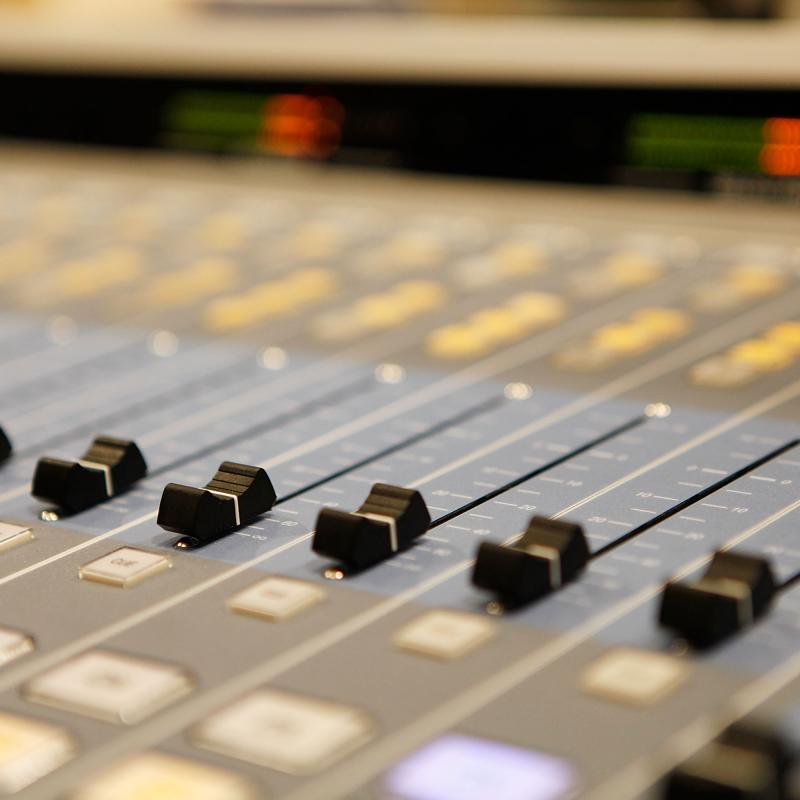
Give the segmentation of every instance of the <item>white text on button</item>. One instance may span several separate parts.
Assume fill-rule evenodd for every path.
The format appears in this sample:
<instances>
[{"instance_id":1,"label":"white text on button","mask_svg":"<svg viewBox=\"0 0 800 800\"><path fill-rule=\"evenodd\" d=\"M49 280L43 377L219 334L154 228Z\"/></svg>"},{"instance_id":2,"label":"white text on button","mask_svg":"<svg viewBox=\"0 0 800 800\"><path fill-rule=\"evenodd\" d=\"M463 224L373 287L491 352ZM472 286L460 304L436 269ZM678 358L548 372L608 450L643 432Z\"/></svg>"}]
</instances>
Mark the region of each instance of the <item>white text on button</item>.
<instances>
[{"instance_id":1,"label":"white text on button","mask_svg":"<svg viewBox=\"0 0 800 800\"><path fill-rule=\"evenodd\" d=\"M120 587L130 587L158 573L171 567L171 561L165 556L128 547L124 547L82 566L79 570L79 577L84 580L88 580Z\"/></svg>"}]
</instances>

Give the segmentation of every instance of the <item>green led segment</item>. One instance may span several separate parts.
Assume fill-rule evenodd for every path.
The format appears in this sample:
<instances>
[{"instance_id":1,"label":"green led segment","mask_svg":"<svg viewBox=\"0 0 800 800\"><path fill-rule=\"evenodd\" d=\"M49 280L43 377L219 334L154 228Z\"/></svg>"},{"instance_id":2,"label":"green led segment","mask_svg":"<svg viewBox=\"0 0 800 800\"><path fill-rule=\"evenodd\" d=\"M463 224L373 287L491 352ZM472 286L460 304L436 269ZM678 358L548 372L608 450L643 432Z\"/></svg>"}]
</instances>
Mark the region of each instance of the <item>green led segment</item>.
<instances>
[{"instance_id":1,"label":"green led segment","mask_svg":"<svg viewBox=\"0 0 800 800\"><path fill-rule=\"evenodd\" d=\"M241 151L251 151L257 148L264 111L265 96L256 94L219 92L182 92L175 96L167 106L164 117L164 140L168 145L189 148Z\"/></svg>"},{"instance_id":2,"label":"green led segment","mask_svg":"<svg viewBox=\"0 0 800 800\"><path fill-rule=\"evenodd\" d=\"M660 114L638 114L631 121L628 134L628 163L638 167L712 172L727 170L752 173L761 172L760 158L764 142L764 119L727 117Z\"/></svg>"}]
</instances>

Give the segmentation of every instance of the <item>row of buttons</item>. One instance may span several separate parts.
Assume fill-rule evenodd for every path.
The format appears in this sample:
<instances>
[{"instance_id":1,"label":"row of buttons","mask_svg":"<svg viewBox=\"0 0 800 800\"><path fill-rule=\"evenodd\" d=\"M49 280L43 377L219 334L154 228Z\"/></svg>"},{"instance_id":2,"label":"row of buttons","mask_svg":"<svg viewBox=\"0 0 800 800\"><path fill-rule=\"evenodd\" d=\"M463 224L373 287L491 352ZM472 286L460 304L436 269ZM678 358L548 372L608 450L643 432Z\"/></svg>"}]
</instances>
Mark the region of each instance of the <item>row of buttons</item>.
<instances>
[{"instance_id":1,"label":"row of buttons","mask_svg":"<svg viewBox=\"0 0 800 800\"><path fill-rule=\"evenodd\" d=\"M620 294L625 291L650 284L661 278L665 270L664 264L657 258L644 252L628 251L621 251L605 258L599 265L572 270L569 275L568 279L573 295L583 300L598 301Z\"/></svg>"},{"instance_id":2,"label":"row of buttons","mask_svg":"<svg viewBox=\"0 0 800 800\"><path fill-rule=\"evenodd\" d=\"M357 708L265 688L245 696L193 728L189 736L197 747L290 774L307 774L324 769L376 735L373 719ZM124 725L136 724L192 691L196 679L180 666L102 650L85 653L27 682L22 691L29 701ZM582 678L583 689L598 697L636 705L648 704L661 699L685 679L687 666L665 655L616 649L591 665ZM394 645L407 652L440 660L459 659L489 642L497 634L494 620L450 610L429 610L395 632ZM0 731L6 725L7 759L0 754L0 785L15 786L22 780L33 780L73 757L76 748L70 736L61 729L6 715L0 718ZM272 575L232 596L227 605L236 613L278 623L312 608L324 600L327 593L320 585ZM143 793L166 781L176 798L191 797L193 775L200 775L206 767L155 755L156 763L128 761L87 785L85 797L99 797L111 787L138 786ZM171 567L167 556L124 546L79 568L79 578L121 588L130 587ZM32 651L34 644L30 636L6 629L0 637L1 656L7 661ZM237 789L226 772L209 774L209 784L249 794L243 783ZM153 795L121 793L120 797L141 797Z\"/></svg>"},{"instance_id":3,"label":"row of buttons","mask_svg":"<svg viewBox=\"0 0 800 800\"><path fill-rule=\"evenodd\" d=\"M494 623L482 617L459 612L437 610L428 612L401 629L394 638L395 644L403 649L444 660L460 658L490 639L494 633ZM274 622L283 621L322 602L326 596L325 590L316 584L279 576L270 576L229 598L228 606L234 612ZM79 568L79 578L121 588L131 587L171 567L171 560L164 555L129 547L122 547ZM25 634L6 630L0 638L0 660L7 661L24 654L33 648L32 640ZM123 708L118 708L111 715L127 722L127 713ZM102 710L104 717L109 708Z\"/></svg>"},{"instance_id":4,"label":"row of buttons","mask_svg":"<svg viewBox=\"0 0 800 800\"><path fill-rule=\"evenodd\" d=\"M35 308L58 306L66 299L84 300L102 293L109 295L110 309L118 314L129 313L132 308L142 311L160 307L184 307L213 294L226 290L238 279L239 271L235 263L227 258L211 257L190 260L186 265L150 276L145 275L146 255L132 248L113 247L102 250L93 256L66 262L45 271L41 268L48 266L46 255L40 253L28 274L38 268L41 275L15 287L17 301ZM117 296L126 289L124 301Z\"/></svg>"},{"instance_id":5,"label":"row of buttons","mask_svg":"<svg viewBox=\"0 0 800 800\"><path fill-rule=\"evenodd\" d=\"M232 773L195 762L158 753L146 753L129 760L91 781L74 795L75 800L156 800L254 800L257 796L246 782ZM57 726L5 713L0 713L0 794L15 794L74 758L77 751L75 743L67 731Z\"/></svg>"},{"instance_id":6,"label":"row of buttons","mask_svg":"<svg viewBox=\"0 0 800 800\"><path fill-rule=\"evenodd\" d=\"M461 657L490 639L494 631L494 623L480 616L448 611L430 611L400 630L395 637L395 643L404 649L441 659L452 659ZM283 621L320 603L326 596L325 590L316 584L279 576L270 576L230 598L227 605L234 612L275 622ZM164 555L129 547L122 547L81 567L78 575L82 579L122 588L134 586L172 566L170 559ZM15 634L16 638L4 639L3 658L9 661L15 651L20 655L32 648L31 639L23 634ZM6 637L11 637L15 632L6 631Z\"/></svg>"},{"instance_id":7,"label":"row of buttons","mask_svg":"<svg viewBox=\"0 0 800 800\"><path fill-rule=\"evenodd\" d=\"M100 292L120 289L139 280L144 271L144 260L141 254L129 248L116 247L104 250L91 257L67 262L52 274L48 274L47 282L36 283L31 287L31 292L23 294L24 302L37 307L53 305L63 302L65 298L81 299Z\"/></svg>"},{"instance_id":8,"label":"row of buttons","mask_svg":"<svg viewBox=\"0 0 800 800\"><path fill-rule=\"evenodd\" d=\"M238 269L234 262L225 258L213 257L198 260L183 267L154 276L146 282L143 291L129 300L135 306L144 310L156 307L176 307L187 306L208 296L224 291L234 283L238 276Z\"/></svg>"},{"instance_id":9,"label":"row of buttons","mask_svg":"<svg viewBox=\"0 0 800 800\"><path fill-rule=\"evenodd\" d=\"M624 359L642 355L666 343L683 337L691 330L692 322L688 314L678 309L659 307L639 309L625 320L605 325L596 331L588 340L570 345L555 355L554 364L561 369L573 371L591 371L604 369Z\"/></svg>"},{"instance_id":10,"label":"row of buttons","mask_svg":"<svg viewBox=\"0 0 800 800\"><path fill-rule=\"evenodd\" d=\"M464 289L471 290L495 286L498 282L523 277L542 272L549 266L545 249L534 241L523 239L511 239L494 247L487 253L471 257L455 265L451 272L452 280Z\"/></svg>"},{"instance_id":11,"label":"row of buttons","mask_svg":"<svg viewBox=\"0 0 800 800\"><path fill-rule=\"evenodd\" d=\"M245 697L207 720L192 731L192 740L199 747L291 774L316 773L374 736L374 723L364 712L340 704L263 689ZM194 677L178 666L106 651L89 651L31 680L22 690L30 701L119 724L134 725L193 690ZM0 784L15 792L22 780L34 780L73 757L75 748L71 738L61 729L9 715L0 715L0 743L6 742L6 756L0 748ZM492 637L494 622L458 612L430 611L397 632L396 644L409 651L444 659L461 657ZM80 797L99 797L112 786L126 788L120 797L153 797L142 793L167 780L178 798L206 796L192 795L194 774L201 776L206 768L171 759L147 755L144 762L128 762L89 785ZM327 592L313 584L273 575L234 595L228 605L236 613L276 622L290 618L324 600ZM161 555L125 547L82 566L80 578L126 588L169 567L169 560ZM7 661L33 650L31 638L17 631L0 631L0 650ZM212 786L234 787L223 773L208 775ZM242 785L240 795L209 794L209 798L249 796ZM45 759L44 742L52 749Z\"/></svg>"},{"instance_id":12,"label":"row of buttons","mask_svg":"<svg viewBox=\"0 0 800 800\"><path fill-rule=\"evenodd\" d=\"M273 318L296 312L300 309L325 300L339 287L339 277L333 270L319 267L310 267L291 272L284 277L258 284L240 294L221 298L213 302L205 312L205 326L217 332L244 328L261 323Z\"/></svg>"},{"instance_id":13,"label":"row of buttons","mask_svg":"<svg viewBox=\"0 0 800 800\"><path fill-rule=\"evenodd\" d=\"M239 266L230 256L247 241L258 241L258 250L272 262L292 264L300 269L301 277L275 280L217 300L206 311L205 326L218 332L244 326L236 320L247 319L251 325L295 311L330 294L336 287L327 280L304 278L304 264L341 258L348 247L355 247L347 262L373 276L380 269L417 271L433 269L452 261L451 279L465 290L537 273L549 265L550 256L586 252L590 238L582 233L553 226L512 226L505 229L503 240L493 242L486 222L470 217L409 216L398 226L387 214L377 215L373 209L287 209L285 201L266 196L238 201L232 206L228 197L220 197L224 207L214 210L205 197L202 202L177 186L163 194L171 213L151 202L127 202L117 187L110 185L89 190L30 198L34 218L51 222L63 218L62 235L76 227L76 221L65 222L86 206L96 218L108 220L97 252L54 269L54 291L35 279L29 295L32 303L63 296L80 298L140 282L147 286L127 302L125 310L184 307L230 289L241 277ZM631 239L620 242L620 249L591 266L571 272L571 293L595 299L654 281L662 275L673 243L653 237L641 247ZM12 270L22 256L43 266L53 258L38 236L33 239L16 239L0 247L0 281L6 260ZM138 242L167 237L171 260L192 262L175 269L162 269L143 280L143 271L152 260Z\"/></svg>"},{"instance_id":14,"label":"row of buttons","mask_svg":"<svg viewBox=\"0 0 800 800\"><path fill-rule=\"evenodd\" d=\"M693 310L705 313L730 313L741 310L749 304L776 294L786 288L789 282L789 275L778 267L767 263L745 263L732 267L719 279L712 282L702 283L693 290L688 300Z\"/></svg>"},{"instance_id":15,"label":"row of buttons","mask_svg":"<svg viewBox=\"0 0 800 800\"><path fill-rule=\"evenodd\" d=\"M426 340L426 348L429 354L442 358L466 358L485 354L507 343L523 338L533 332L556 324L562 320L566 313L566 304L562 298L553 294L529 292L517 295L503 305L484 309L473 314L464 322L443 326L433 331Z\"/></svg>"},{"instance_id":16,"label":"row of buttons","mask_svg":"<svg viewBox=\"0 0 800 800\"><path fill-rule=\"evenodd\" d=\"M696 385L717 388L733 388L746 385L754 381L762 375L776 372L789 368L800 358L800 321L788 321L772 326L759 337L744 341L732 347L725 353L705 360L695 365L691 370L691 379Z\"/></svg>"},{"instance_id":17,"label":"row of buttons","mask_svg":"<svg viewBox=\"0 0 800 800\"><path fill-rule=\"evenodd\" d=\"M368 714L346 705L262 687L206 719L189 732L190 739L199 748L292 775L314 774L337 762L375 736L377 726ZM110 708L118 712L122 697L128 717L117 721L136 722L143 707L153 711L188 691L185 674L173 667L105 652L90 652L31 682L25 692L31 700L108 719ZM247 783L223 770L156 753L147 753L119 764L87 783L75 797L80 798L139 798L168 797L175 800L204 798L233 800L253 797ZM671 656L619 648L608 652L587 667L581 678L581 689L597 697L636 706L649 705L663 699L686 680L688 667ZM78 748L63 728L0 712L0 790L16 792L74 757ZM428 626L425 636L435 638L452 612L434 611L427 615L439 615L439 622ZM411 634L408 626L400 635L407 639Z\"/></svg>"},{"instance_id":18,"label":"row of buttons","mask_svg":"<svg viewBox=\"0 0 800 800\"><path fill-rule=\"evenodd\" d=\"M427 280L404 281L382 292L362 297L350 306L318 317L313 323L314 331L319 339L326 342L352 340L376 330L397 326L422 315L440 309L447 300L449 294L445 286L439 282Z\"/></svg>"}]
</instances>

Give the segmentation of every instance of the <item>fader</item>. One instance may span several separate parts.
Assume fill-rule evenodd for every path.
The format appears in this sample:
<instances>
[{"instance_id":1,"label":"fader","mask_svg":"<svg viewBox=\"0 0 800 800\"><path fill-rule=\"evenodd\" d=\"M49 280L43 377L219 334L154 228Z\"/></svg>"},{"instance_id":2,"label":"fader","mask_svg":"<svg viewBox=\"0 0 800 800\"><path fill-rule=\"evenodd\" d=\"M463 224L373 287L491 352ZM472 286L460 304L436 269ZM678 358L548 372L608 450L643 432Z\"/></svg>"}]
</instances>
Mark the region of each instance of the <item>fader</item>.
<instances>
[{"instance_id":1,"label":"fader","mask_svg":"<svg viewBox=\"0 0 800 800\"><path fill-rule=\"evenodd\" d=\"M0 463L1 463L10 457L12 452L12 445L2 427L0 427Z\"/></svg>"},{"instance_id":2,"label":"fader","mask_svg":"<svg viewBox=\"0 0 800 800\"><path fill-rule=\"evenodd\" d=\"M141 452L134 442L107 436L97 436L81 458L73 462L44 456L37 463L32 482L32 494L39 499L53 503L58 507L72 513L78 512L97 505L127 490L146 475L147 467Z\"/></svg>"},{"instance_id":3,"label":"fader","mask_svg":"<svg viewBox=\"0 0 800 800\"><path fill-rule=\"evenodd\" d=\"M659 617L660 624L676 632L694 646L707 647L718 643L755 622L769 610L776 592L776 583L770 563L763 558L734 553L716 552L701 579L690 584L670 582L665 586L662 596Z\"/></svg>"},{"instance_id":4,"label":"fader","mask_svg":"<svg viewBox=\"0 0 800 800\"><path fill-rule=\"evenodd\" d=\"M487 542L481 544L477 552L471 581L479 588L495 592L504 604L510 607L520 606L558 590L564 584L574 580L585 567L589 559L590 551L581 526L563 521L534 516L520 539L512 545L504 546Z\"/></svg>"},{"instance_id":5,"label":"fader","mask_svg":"<svg viewBox=\"0 0 800 800\"><path fill-rule=\"evenodd\" d=\"M178 544L189 546L209 544L244 524L250 523L259 515L268 511L274 504L276 497L272 484L266 472L261 468L226 461L222 463L213 478L201 489L170 483L164 489L159 508L157 524L166 530L185 535Z\"/></svg>"},{"instance_id":6,"label":"fader","mask_svg":"<svg viewBox=\"0 0 800 800\"><path fill-rule=\"evenodd\" d=\"M426 532L430 524L430 515L420 492L383 484L375 484L364 502L356 512L344 512L330 508L323 509L318 516L312 547L314 551L358 570L374 565L408 548L415 540Z\"/></svg>"}]
</instances>

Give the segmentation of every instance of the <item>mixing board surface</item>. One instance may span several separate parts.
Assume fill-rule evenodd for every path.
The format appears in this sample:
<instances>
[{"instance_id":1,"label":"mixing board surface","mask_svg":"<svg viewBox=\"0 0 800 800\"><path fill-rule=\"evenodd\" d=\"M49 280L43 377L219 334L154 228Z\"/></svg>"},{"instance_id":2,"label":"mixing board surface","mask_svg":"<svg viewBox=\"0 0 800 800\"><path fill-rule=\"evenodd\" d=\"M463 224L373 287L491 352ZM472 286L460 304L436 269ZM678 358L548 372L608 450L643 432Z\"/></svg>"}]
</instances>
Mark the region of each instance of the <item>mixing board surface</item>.
<instances>
[{"instance_id":1,"label":"mixing board surface","mask_svg":"<svg viewBox=\"0 0 800 800\"><path fill-rule=\"evenodd\" d=\"M800 427L800 255L795 210L609 192L571 191L245 166L7 151L0 174L0 421L0 443L0 791L27 798L373 800L703 798L698 785L740 779L719 765L735 751L745 784L756 776L782 792L735 797L794 797L784 762L765 776L764 725L790 748L800 746Z\"/></svg>"}]
</instances>

